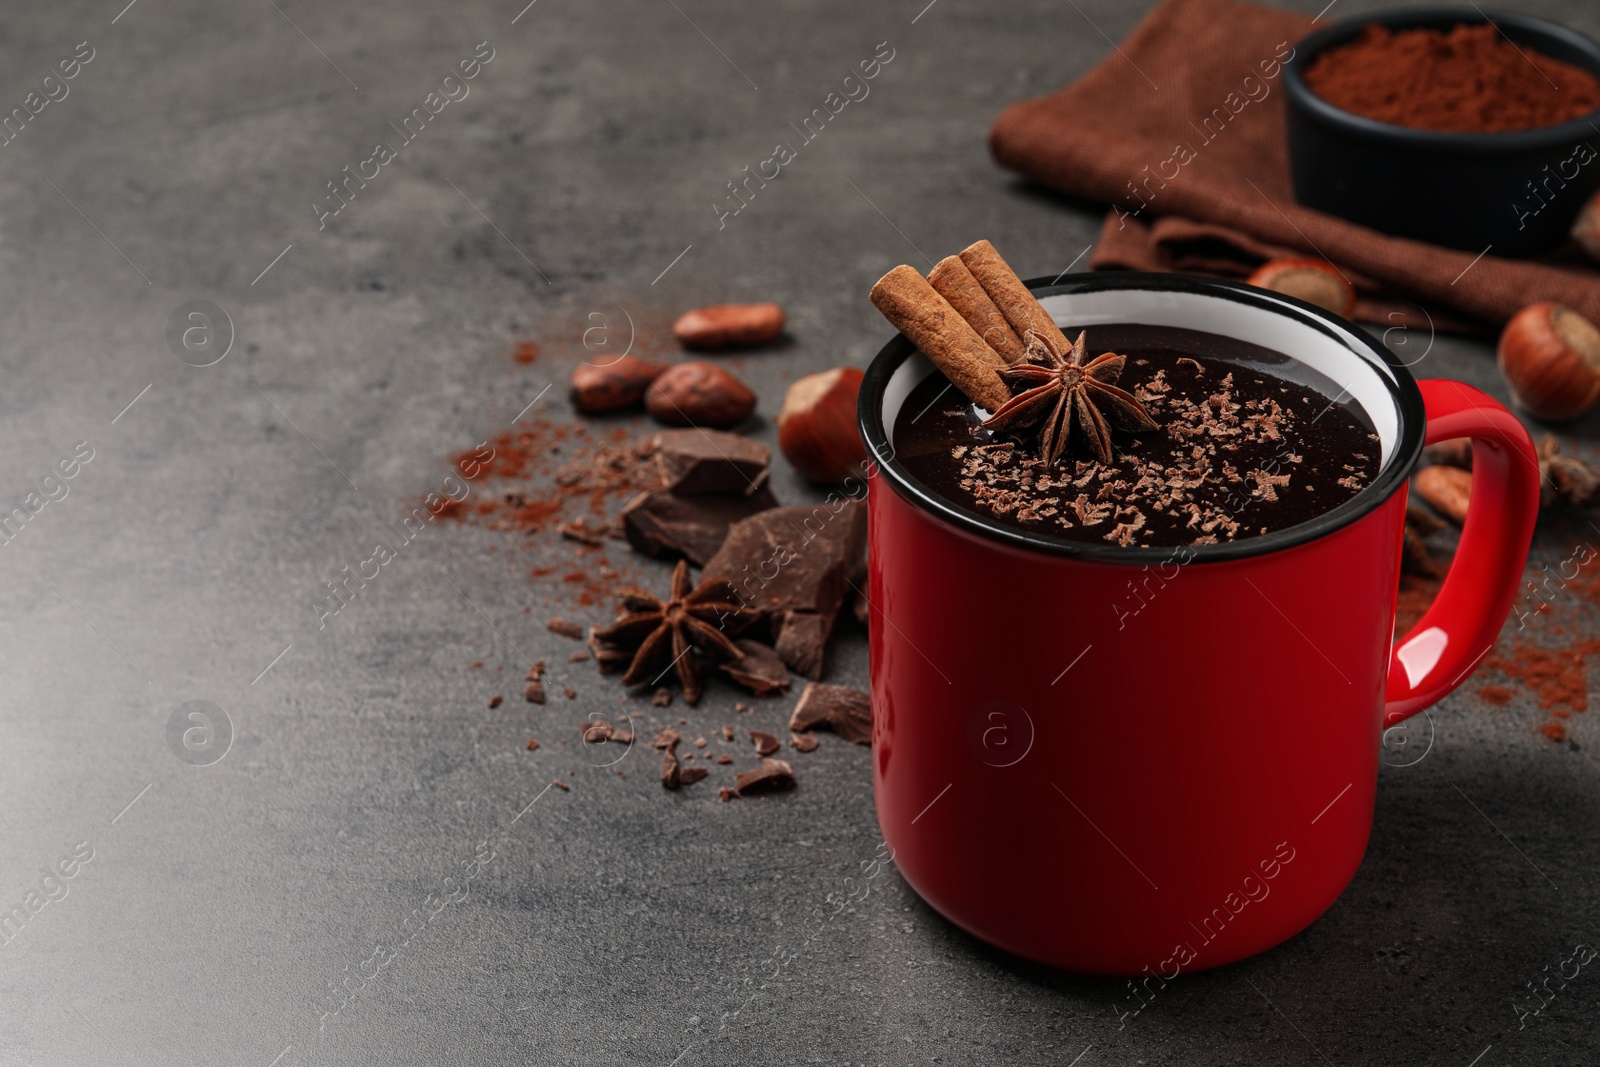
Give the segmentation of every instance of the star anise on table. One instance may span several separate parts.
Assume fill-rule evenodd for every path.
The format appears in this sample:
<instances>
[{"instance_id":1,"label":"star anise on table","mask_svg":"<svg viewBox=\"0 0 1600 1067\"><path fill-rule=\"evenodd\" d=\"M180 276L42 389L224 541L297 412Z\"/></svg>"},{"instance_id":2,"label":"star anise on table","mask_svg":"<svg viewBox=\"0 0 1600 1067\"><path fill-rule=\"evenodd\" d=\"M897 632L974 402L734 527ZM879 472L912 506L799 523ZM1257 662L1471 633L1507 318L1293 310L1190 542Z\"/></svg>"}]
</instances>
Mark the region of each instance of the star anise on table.
<instances>
[{"instance_id":1,"label":"star anise on table","mask_svg":"<svg viewBox=\"0 0 1600 1067\"><path fill-rule=\"evenodd\" d=\"M1024 360L999 371L1007 385L1024 387L982 424L990 430L1011 430L1032 426L1044 417L1040 432L1040 455L1052 465L1064 450L1076 415L1077 423L1100 462L1109 464L1113 456L1106 410L1126 429L1147 431L1159 428L1139 400L1116 385L1125 364L1125 356L1109 352L1086 361L1086 332L1081 332L1067 353L1060 353L1052 342L1028 330Z\"/></svg>"},{"instance_id":2,"label":"star anise on table","mask_svg":"<svg viewBox=\"0 0 1600 1067\"><path fill-rule=\"evenodd\" d=\"M680 559L672 574L668 599L664 601L642 591L632 590L623 597L625 612L610 628L593 633L597 641L634 652L622 683L626 686L655 684L670 670L675 671L683 686L685 702L694 705L703 692L699 660L701 656L715 660L739 660L744 655L727 634L746 621L731 583L714 579L692 587L687 562Z\"/></svg>"}]
</instances>

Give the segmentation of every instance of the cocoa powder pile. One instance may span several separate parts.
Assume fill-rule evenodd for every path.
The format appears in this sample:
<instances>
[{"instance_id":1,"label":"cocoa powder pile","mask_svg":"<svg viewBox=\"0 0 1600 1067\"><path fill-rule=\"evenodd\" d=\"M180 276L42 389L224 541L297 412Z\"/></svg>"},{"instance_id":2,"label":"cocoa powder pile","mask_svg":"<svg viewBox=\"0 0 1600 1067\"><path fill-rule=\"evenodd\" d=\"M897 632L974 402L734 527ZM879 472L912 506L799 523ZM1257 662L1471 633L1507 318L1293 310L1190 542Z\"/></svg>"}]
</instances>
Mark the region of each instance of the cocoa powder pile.
<instances>
[{"instance_id":1,"label":"cocoa powder pile","mask_svg":"<svg viewBox=\"0 0 1600 1067\"><path fill-rule=\"evenodd\" d=\"M1428 29L1393 30L1370 23L1354 41L1319 54L1305 69L1306 84L1320 97L1335 106L1378 121L1416 129L1448 132L1491 133L1535 129L1580 118L1600 108L1600 80L1587 71L1510 42L1493 23L1459 24L1447 32Z\"/></svg>"}]
</instances>

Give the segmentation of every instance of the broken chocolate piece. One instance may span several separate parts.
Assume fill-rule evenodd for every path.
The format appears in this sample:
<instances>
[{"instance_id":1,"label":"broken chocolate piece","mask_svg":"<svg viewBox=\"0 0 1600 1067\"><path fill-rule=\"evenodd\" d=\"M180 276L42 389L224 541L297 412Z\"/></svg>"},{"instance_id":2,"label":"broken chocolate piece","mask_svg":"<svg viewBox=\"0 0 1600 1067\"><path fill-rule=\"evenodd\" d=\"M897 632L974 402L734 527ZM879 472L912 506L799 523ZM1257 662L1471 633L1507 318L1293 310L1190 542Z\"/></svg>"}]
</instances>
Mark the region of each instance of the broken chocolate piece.
<instances>
[{"instance_id":1,"label":"broken chocolate piece","mask_svg":"<svg viewBox=\"0 0 1600 1067\"><path fill-rule=\"evenodd\" d=\"M770 646L748 639L739 639L734 642L745 655L742 659L719 665L721 670L734 682L749 689L757 696L767 696L788 690L790 683L790 673L782 657Z\"/></svg>"},{"instance_id":2,"label":"broken chocolate piece","mask_svg":"<svg viewBox=\"0 0 1600 1067\"><path fill-rule=\"evenodd\" d=\"M563 538L575 541L593 547L603 547L603 539L610 532L607 527L591 527L581 519L575 522L563 523L557 527L558 531Z\"/></svg>"},{"instance_id":3,"label":"broken chocolate piece","mask_svg":"<svg viewBox=\"0 0 1600 1067\"><path fill-rule=\"evenodd\" d=\"M698 428L662 431L655 436L656 460L665 488L679 495L717 494L743 496L758 492L766 484L770 467L770 448L765 444L737 434Z\"/></svg>"},{"instance_id":4,"label":"broken chocolate piece","mask_svg":"<svg viewBox=\"0 0 1600 1067\"><path fill-rule=\"evenodd\" d=\"M601 673L609 673L626 668L632 662L633 652L600 638L600 629L592 626L588 632L587 645Z\"/></svg>"},{"instance_id":5,"label":"broken chocolate piece","mask_svg":"<svg viewBox=\"0 0 1600 1067\"><path fill-rule=\"evenodd\" d=\"M749 771L741 772L736 775L736 790L741 796L759 793L775 792L794 788L795 780L792 768L785 760L763 759L761 767Z\"/></svg>"},{"instance_id":6,"label":"broken chocolate piece","mask_svg":"<svg viewBox=\"0 0 1600 1067\"><path fill-rule=\"evenodd\" d=\"M668 687L658 687L652 699L652 704L657 707L665 707L670 706L672 699L672 692Z\"/></svg>"},{"instance_id":7,"label":"broken chocolate piece","mask_svg":"<svg viewBox=\"0 0 1600 1067\"><path fill-rule=\"evenodd\" d=\"M732 727L726 724L719 728L724 741L730 742L734 740L734 731Z\"/></svg>"},{"instance_id":8,"label":"broken chocolate piece","mask_svg":"<svg viewBox=\"0 0 1600 1067\"><path fill-rule=\"evenodd\" d=\"M560 780L554 780L551 785L564 791L570 791L570 787L567 783Z\"/></svg>"},{"instance_id":9,"label":"broken chocolate piece","mask_svg":"<svg viewBox=\"0 0 1600 1067\"><path fill-rule=\"evenodd\" d=\"M751 730L749 736L754 745L758 755L764 757L770 756L777 751L780 745L779 739L774 735L765 731Z\"/></svg>"},{"instance_id":10,"label":"broken chocolate piece","mask_svg":"<svg viewBox=\"0 0 1600 1067\"><path fill-rule=\"evenodd\" d=\"M693 784L709 776L709 769L705 767L682 767L679 773L680 784L685 785Z\"/></svg>"},{"instance_id":11,"label":"broken chocolate piece","mask_svg":"<svg viewBox=\"0 0 1600 1067\"><path fill-rule=\"evenodd\" d=\"M530 666L528 672L524 678L528 680L539 680L545 672L546 668L546 664L544 660L540 659Z\"/></svg>"},{"instance_id":12,"label":"broken chocolate piece","mask_svg":"<svg viewBox=\"0 0 1600 1067\"><path fill-rule=\"evenodd\" d=\"M569 654L569 662L580 662L590 659L590 654L587 650L576 650Z\"/></svg>"},{"instance_id":13,"label":"broken chocolate piece","mask_svg":"<svg viewBox=\"0 0 1600 1067\"><path fill-rule=\"evenodd\" d=\"M844 686L808 683L801 695L792 714L789 729L797 733L826 727L845 740L864 745L872 744L872 723L870 694Z\"/></svg>"},{"instance_id":14,"label":"broken chocolate piece","mask_svg":"<svg viewBox=\"0 0 1600 1067\"><path fill-rule=\"evenodd\" d=\"M576 691L570 687L563 688L563 695L568 699L575 699L577 695Z\"/></svg>"},{"instance_id":15,"label":"broken chocolate piece","mask_svg":"<svg viewBox=\"0 0 1600 1067\"><path fill-rule=\"evenodd\" d=\"M579 729L580 736L585 743L596 743L609 740L613 737L614 731L611 725L603 721L587 721L580 724Z\"/></svg>"},{"instance_id":16,"label":"broken chocolate piece","mask_svg":"<svg viewBox=\"0 0 1600 1067\"><path fill-rule=\"evenodd\" d=\"M652 744L652 748L667 751L674 751L681 740L681 734L676 729L665 728L661 732Z\"/></svg>"},{"instance_id":17,"label":"broken chocolate piece","mask_svg":"<svg viewBox=\"0 0 1600 1067\"><path fill-rule=\"evenodd\" d=\"M791 733L790 746L803 753L808 753L816 750L820 744L812 733Z\"/></svg>"},{"instance_id":18,"label":"broken chocolate piece","mask_svg":"<svg viewBox=\"0 0 1600 1067\"><path fill-rule=\"evenodd\" d=\"M819 679L823 673L826 645L831 627L831 619L822 615L796 612L782 618L781 625L775 645L777 655L800 674L811 679Z\"/></svg>"},{"instance_id":19,"label":"broken chocolate piece","mask_svg":"<svg viewBox=\"0 0 1600 1067\"><path fill-rule=\"evenodd\" d=\"M489 698L487 704L488 708L493 709L498 708L503 702L503 696L500 694L495 694Z\"/></svg>"},{"instance_id":20,"label":"broken chocolate piece","mask_svg":"<svg viewBox=\"0 0 1600 1067\"><path fill-rule=\"evenodd\" d=\"M554 633L574 639L584 639L585 633L582 626L559 617L548 620L547 629Z\"/></svg>"},{"instance_id":21,"label":"broken chocolate piece","mask_svg":"<svg viewBox=\"0 0 1600 1067\"><path fill-rule=\"evenodd\" d=\"M545 693L541 682L536 679L526 685L524 691L524 698L528 703L545 704Z\"/></svg>"},{"instance_id":22,"label":"broken chocolate piece","mask_svg":"<svg viewBox=\"0 0 1600 1067\"><path fill-rule=\"evenodd\" d=\"M707 739L703 736L699 736L694 741L695 747L700 748L706 747L708 743Z\"/></svg>"},{"instance_id":23,"label":"broken chocolate piece","mask_svg":"<svg viewBox=\"0 0 1600 1067\"><path fill-rule=\"evenodd\" d=\"M733 763L733 756L726 754L721 754L716 757L716 762L720 765L725 765Z\"/></svg>"},{"instance_id":24,"label":"broken chocolate piece","mask_svg":"<svg viewBox=\"0 0 1600 1067\"><path fill-rule=\"evenodd\" d=\"M724 786L719 788L718 794L719 798L722 802L728 802L736 796L736 792L728 787Z\"/></svg>"},{"instance_id":25,"label":"broken chocolate piece","mask_svg":"<svg viewBox=\"0 0 1600 1067\"><path fill-rule=\"evenodd\" d=\"M764 620L774 638L774 648L791 668L816 678L822 673L822 648L851 589L849 578L861 571L865 558L866 508L858 501L846 500L815 506L772 508L732 524L720 549L707 563L701 579L718 578L732 582L741 602L756 619Z\"/></svg>"},{"instance_id":26,"label":"broken chocolate piece","mask_svg":"<svg viewBox=\"0 0 1600 1067\"><path fill-rule=\"evenodd\" d=\"M623 510L621 517L628 541L635 550L649 556L670 558L683 557L700 566L717 553L733 524L776 506L776 500L765 484L748 496L683 496L664 490L646 492L633 499Z\"/></svg>"}]
</instances>

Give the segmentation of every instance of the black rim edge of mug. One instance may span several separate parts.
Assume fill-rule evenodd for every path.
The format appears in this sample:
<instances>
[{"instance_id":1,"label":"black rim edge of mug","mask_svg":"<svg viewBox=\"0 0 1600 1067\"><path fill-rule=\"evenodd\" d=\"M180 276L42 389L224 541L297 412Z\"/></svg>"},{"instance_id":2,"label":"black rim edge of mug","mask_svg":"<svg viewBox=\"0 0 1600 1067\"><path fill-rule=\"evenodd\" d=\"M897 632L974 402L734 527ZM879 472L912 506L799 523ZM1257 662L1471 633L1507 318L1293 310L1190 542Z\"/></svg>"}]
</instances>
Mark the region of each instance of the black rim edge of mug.
<instances>
[{"instance_id":1,"label":"black rim edge of mug","mask_svg":"<svg viewBox=\"0 0 1600 1067\"><path fill-rule=\"evenodd\" d=\"M1587 53L1590 63L1580 65L1600 78L1600 42L1562 24L1534 16L1470 7L1411 8L1353 16L1314 32L1295 42L1295 54L1284 66L1284 88L1304 115L1327 126L1398 145L1476 153L1519 154L1568 146L1596 132L1600 109L1560 124L1498 133L1471 133L1418 129L1383 122L1334 106L1313 92L1303 78L1303 67L1324 50L1353 40L1367 24L1376 23L1391 28L1431 28L1444 23L1490 23L1565 41L1574 50Z\"/></svg>"},{"instance_id":2,"label":"black rim edge of mug","mask_svg":"<svg viewBox=\"0 0 1600 1067\"><path fill-rule=\"evenodd\" d=\"M1347 501L1311 519L1282 530L1215 545L1188 546L1191 563L1224 562L1267 555L1314 541L1354 522L1381 506L1406 482L1422 448L1426 415L1420 390L1405 364L1361 327L1307 302L1233 281L1178 274L1142 272L1088 273L1053 279L1033 278L1023 282L1038 298L1110 290L1152 290L1218 297L1271 313L1287 314L1348 348L1346 334L1365 345L1368 358L1397 404L1398 430L1394 451L1373 482ZM882 400L894 372L919 350L903 334L896 334L874 357L864 374L858 401L858 423L870 460L914 505L962 531L1023 550L1102 563L1149 564L1168 559L1179 546L1122 547L1052 539L998 523L949 502L896 465L883 421Z\"/></svg>"}]
</instances>

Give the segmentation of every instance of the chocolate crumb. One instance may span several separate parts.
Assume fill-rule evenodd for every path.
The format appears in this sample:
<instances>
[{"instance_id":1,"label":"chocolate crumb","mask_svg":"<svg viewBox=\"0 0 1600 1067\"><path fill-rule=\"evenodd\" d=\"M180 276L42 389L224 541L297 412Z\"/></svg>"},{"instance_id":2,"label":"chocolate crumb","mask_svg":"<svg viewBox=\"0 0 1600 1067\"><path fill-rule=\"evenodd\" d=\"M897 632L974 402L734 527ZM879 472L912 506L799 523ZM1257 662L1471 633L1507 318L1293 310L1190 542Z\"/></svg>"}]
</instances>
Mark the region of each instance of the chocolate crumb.
<instances>
[{"instance_id":1,"label":"chocolate crumb","mask_svg":"<svg viewBox=\"0 0 1600 1067\"><path fill-rule=\"evenodd\" d=\"M683 767L680 772L680 782L684 785L692 784L706 778L710 773L708 768L696 766L694 767Z\"/></svg>"},{"instance_id":2,"label":"chocolate crumb","mask_svg":"<svg viewBox=\"0 0 1600 1067\"><path fill-rule=\"evenodd\" d=\"M546 670L546 660L540 659L530 666L528 672L525 676L525 680L538 680L542 677Z\"/></svg>"},{"instance_id":3,"label":"chocolate crumb","mask_svg":"<svg viewBox=\"0 0 1600 1067\"><path fill-rule=\"evenodd\" d=\"M803 753L808 753L816 750L820 744L813 733L791 733L790 740L791 747Z\"/></svg>"},{"instance_id":4,"label":"chocolate crumb","mask_svg":"<svg viewBox=\"0 0 1600 1067\"><path fill-rule=\"evenodd\" d=\"M587 650L576 650L569 654L569 662L581 662L590 659L590 654Z\"/></svg>"},{"instance_id":5,"label":"chocolate crumb","mask_svg":"<svg viewBox=\"0 0 1600 1067\"><path fill-rule=\"evenodd\" d=\"M666 727L656 738L651 747L659 750L674 751L681 740L681 734L676 730Z\"/></svg>"},{"instance_id":6,"label":"chocolate crumb","mask_svg":"<svg viewBox=\"0 0 1600 1067\"><path fill-rule=\"evenodd\" d=\"M730 802L737 794L731 789L725 786L719 788L718 794L719 798L722 802Z\"/></svg>"},{"instance_id":7,"label":"chocolate crumb","mask_svg":"<svg viewBox=\"0 0 1600 1067\"><path fill-rule=\"evenodd\" d=\"M566 783L560 780L554 780L552 784L563 791L570 791L570 786Z\"/></svg>"},{"instance_id":8,"label":"chocolate crumb","mask_svg":"<svg viewBox=\"0 0 1600 1067\"><path fill-rule=\"evenodd\" d=\"M576 691L570 687L565 687L562 692L567 699L575 699L577 695Z\"/></svg>"},{"instance_id":9,"label":"chocolate crumb","mask_svg":"<svg viewBox=\"0 0 1600 1067\"><path fill-rule=\"evenodd\" d=\"M579 733L585 743L596 743L606 741L612 738L614 732L611 725L603 721L587 721L580 724Z\"/></svg>"},{"instance_id":10,"label":"chocolate crumb","mask_svg":"<svg viewBox=\"0 0 1600 1067\"><path fill-rule=\"evenodd\" d=\"M560 617L553 617L547 624L547 629L554 633L574 639L583 639L585 635L584 627Z\"/></svg>"},{"instance_id":11,"label":"chocolate crumb","mask_svg":"<svg viewBox=\"0 0 1600 1067\"><path fill-rule=\"evenodd\" d=\"M523 695L527 702L543 705L545 701L545 693L541 682L537 680L529 681L525 687Z\"/></svg>"},{"instance_id":12,"label":"chocolate crumb","mask_svg":"<svg viewBox=\"0 0 1600 1067\"><path fill-rule=\"evenodd\" d=\"M664 788L671 790L677 789L681 783L681 769L679 761L674 750L669 747L662 755L659 768L659 778Z\"/></svg>"},{"instance_id":13,"label":"chocolate crumb","mask_svg":"<svg viewBox=\"0 0 1600 1067\"><path fill-rule=\"evenodd\" d=\"M729 742L733 741L736 736L732 727L726 724L719 728L724 741Z\"/></svg>"},{"instance_id":14,"label":"chocolate crumb","mask_svg":"<svg viewBox=\"0 0 1600 1067\"><path fill-rule=\"evenodd\" d=\"M526 742L526 749L529 751L536 751L541 747L539 742L534 738L529 737Z\"/></svg>"},{"instance_id":15,"label":"chocolate crumb","mask_svg":"<svg viewBox=\"0 0 1600 1067\"><path fill-rule=\"evenodd\" d=\"M732 756L724 753L720 755L716 758L716 762L721 765L732 764L734 761Z\"/></svg>"},{"instance_id":16,"label":"chocolate crumb","mask_svg":"<svg viewBox=\"0 0 1600 1067\"><path fill-rule=\"evenodd\" d=\"M751 730L748 735L754 744L758 755L764 757L770 756L777 751L780 745L779 739L773 734L763 731Z\"/></svg>"},{"instance_id":17,"label":"chocolate crumb","mask_svg":"<svg viewBox=\"0 0 1600 1067\"><path fill-rule=\"evenodd\" d=\"M498 708L503 702L503 696L500 694L496 694L489 697L487 704L488 708L493 709Z\"/></svg>"},{"instance_id":18,"label":"chocolate crumb","mask_svg":"<svg viewBox=\"0 0 1600 1067\"><path fill-rule=\"evenodd\" d=\"M652 704L657 707L668 707L672 702L672 691L666 687L659 687L655 692L652 699Z\"/></svg>"},{"instance_id":19,"label":"chocolate crumb","mask_svg":"<svg viewBox=\"0 0 1600 1067\"><path fill-rule=\"evenodd\" d=\"M704 736L697 736L693 744L698 748L703 748L707 746L708 742Z\"/></svg>"}]
</instances>

